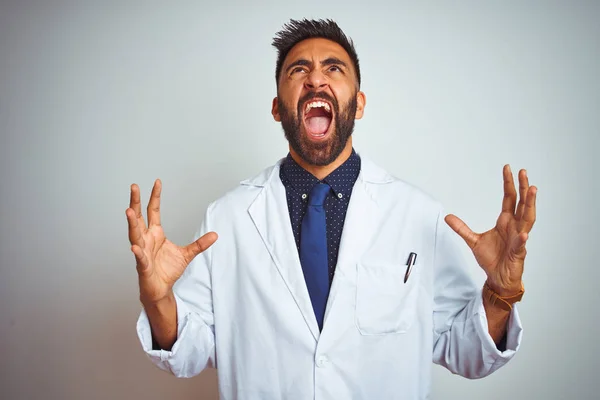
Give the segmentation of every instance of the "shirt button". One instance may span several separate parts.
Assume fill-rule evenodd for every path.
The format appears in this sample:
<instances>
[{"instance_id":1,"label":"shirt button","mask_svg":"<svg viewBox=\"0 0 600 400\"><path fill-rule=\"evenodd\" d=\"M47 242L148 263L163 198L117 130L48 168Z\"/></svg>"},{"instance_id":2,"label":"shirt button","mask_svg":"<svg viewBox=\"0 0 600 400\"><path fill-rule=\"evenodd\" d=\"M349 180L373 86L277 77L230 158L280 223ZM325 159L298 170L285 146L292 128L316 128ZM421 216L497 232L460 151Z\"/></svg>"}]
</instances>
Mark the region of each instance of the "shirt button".
<instances>
[{"instance_id":1,"label":"shirt button","mask_svg":"<svg viewBox=\"0 0 600 400\"><path fill-rule=\"evenodd\" d=\"M304 201L307 197L307 194L303 193L305 194L301 194L303 195L301 196Z\"/></svg>"},{"instance_id":2,"label":"shirt button","mask_svg":"<svg viewBox=\"0 0 600 400\"><path fill-rule=\"evenodd\" d=\"M340 198L340 200L343 196L343 194L342 193L338 193L338 198Z\"/></svg>"},{"instance_id":3,"label":"shirt button","mask_svg":"<svg viewBox=\"0 0 600 400\"><path fill-rule=\"evenodd\" d=\"M328 358L325 356L319 356L317 359L317 366L322 368L327 366L327 365L329 362Z\"/></svg>"}]
</instances>

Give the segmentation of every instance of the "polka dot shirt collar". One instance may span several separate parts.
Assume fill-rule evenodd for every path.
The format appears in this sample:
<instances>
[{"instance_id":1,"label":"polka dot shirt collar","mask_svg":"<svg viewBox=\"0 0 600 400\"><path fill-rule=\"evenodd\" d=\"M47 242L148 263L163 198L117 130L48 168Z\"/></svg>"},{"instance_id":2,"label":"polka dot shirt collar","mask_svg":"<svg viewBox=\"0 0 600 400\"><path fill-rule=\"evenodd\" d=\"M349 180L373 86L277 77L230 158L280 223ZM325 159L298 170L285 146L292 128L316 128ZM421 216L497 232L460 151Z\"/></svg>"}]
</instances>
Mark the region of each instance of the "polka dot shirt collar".
<instances>
[{"instance_id":1,"label":"polka dot shirt collar","mask_svg":"<svg viewBox=\"0 0 600 400\"><path fill-rule=\"evenodd\" d=\"M353 187L360 172L361 164L360 156L353 149L351 155L346 161L330 174L321 181L329 184L337 198L349 198ZM284 186L292 189L301 196L309 193L315 184L320 182L317 178L303 168L292 158L289 152L282 164L281 178Z\"/></svg>"}]
</instances>

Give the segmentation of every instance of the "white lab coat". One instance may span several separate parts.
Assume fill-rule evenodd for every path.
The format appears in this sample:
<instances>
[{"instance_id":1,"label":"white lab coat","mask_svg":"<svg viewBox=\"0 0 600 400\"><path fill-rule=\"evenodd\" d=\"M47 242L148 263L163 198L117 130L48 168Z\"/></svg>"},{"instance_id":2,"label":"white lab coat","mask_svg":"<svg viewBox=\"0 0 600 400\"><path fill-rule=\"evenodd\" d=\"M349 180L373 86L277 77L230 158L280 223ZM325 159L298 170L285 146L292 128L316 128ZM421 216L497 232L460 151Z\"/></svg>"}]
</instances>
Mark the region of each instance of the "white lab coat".
<instances>
[{"instance_id":1,"label":"white lab coat","mask_svg":"<svg viewBox=\"0 0 600 400\"><path fill-rule=\"evenodd\" d=\"M522 333L521 324L515 306L509 320L506 351L499 352L489 335L480 291L466 273L458 244L461 239L446 225L440 205L418 189L391 176L362 156L362 167L351 196L340 245L338 261L328 301L323 331L319 332L304 278L291 227L284 187L279 177L279 162L241 185L210 205L197 236L215 230L220 237L212 247L194 259L174 288L178 310L178 338L171 351L152 351L151 331L146 314L142 311L136 328L143 348L157 366L179 377L191 377L212 366L217 368L220 397L224 399L425 399L429 396L432 361L468 378L484 377L505 364L519 347ZM408 281L403 283L409 252L417 252L417 259Z\"/></svg>"}]
</instances>

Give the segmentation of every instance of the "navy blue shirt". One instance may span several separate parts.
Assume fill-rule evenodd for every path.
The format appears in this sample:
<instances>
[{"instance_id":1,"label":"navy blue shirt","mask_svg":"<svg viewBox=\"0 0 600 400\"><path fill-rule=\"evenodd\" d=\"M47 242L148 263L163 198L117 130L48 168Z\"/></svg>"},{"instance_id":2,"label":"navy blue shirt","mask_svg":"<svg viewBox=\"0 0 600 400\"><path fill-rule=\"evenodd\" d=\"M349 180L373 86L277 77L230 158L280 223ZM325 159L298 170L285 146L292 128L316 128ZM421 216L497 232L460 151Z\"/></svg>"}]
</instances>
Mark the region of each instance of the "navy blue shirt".
<instances>
[{"instance_id":1,"label":"navy blue shirt","mask_svg":"<svg viewBox=\"0 0 600 400\"><path fill-rule=\"evenodd\" d=\"M332 282L337 262L339 247L346 214L352 190L360 171L361 164L359 155L353 150L351 155L344 163L325 178L320 181L294 161L289 153L281 165L280 172L280 178L286 190L288 208L293 232L298 252L300 251L301 223L307 207L308 196L313 186L321 182L327 183L332 189L327 196L325 202L328 260L330 284Z\"/></svg>"}]
</instances>

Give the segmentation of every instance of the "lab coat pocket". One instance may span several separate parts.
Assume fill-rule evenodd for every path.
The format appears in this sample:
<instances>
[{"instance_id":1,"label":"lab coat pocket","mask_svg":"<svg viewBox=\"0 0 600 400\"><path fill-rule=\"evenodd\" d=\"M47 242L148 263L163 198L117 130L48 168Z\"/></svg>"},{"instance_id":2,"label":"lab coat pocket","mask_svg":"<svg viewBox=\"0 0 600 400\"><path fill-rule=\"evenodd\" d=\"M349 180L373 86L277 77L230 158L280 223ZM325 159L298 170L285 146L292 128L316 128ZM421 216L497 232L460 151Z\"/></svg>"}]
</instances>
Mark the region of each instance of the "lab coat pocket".
<instances>
[{"instance_id":1,"label":"lab coat pocket","mask_svg":"<svg viewBox=\"0 0 600 400\"><path fill-rule=\"evenodd\" d=\"M404 333L410 328L416 316L419 281L418 264L415 264L408 280L404 283L406 267L399 264L374 265L366 264L357 264L357 273L356 302L355 318L356 324L361 334L366 335L378 335Z\"/></svg>"}]
</instances>

